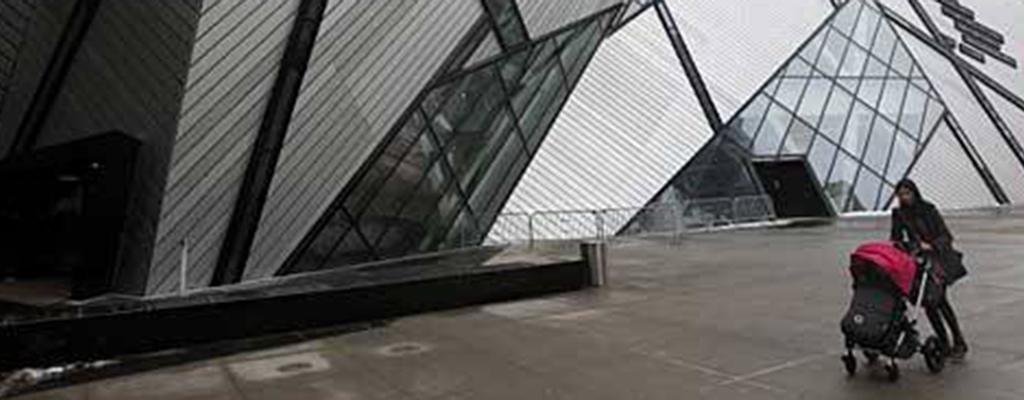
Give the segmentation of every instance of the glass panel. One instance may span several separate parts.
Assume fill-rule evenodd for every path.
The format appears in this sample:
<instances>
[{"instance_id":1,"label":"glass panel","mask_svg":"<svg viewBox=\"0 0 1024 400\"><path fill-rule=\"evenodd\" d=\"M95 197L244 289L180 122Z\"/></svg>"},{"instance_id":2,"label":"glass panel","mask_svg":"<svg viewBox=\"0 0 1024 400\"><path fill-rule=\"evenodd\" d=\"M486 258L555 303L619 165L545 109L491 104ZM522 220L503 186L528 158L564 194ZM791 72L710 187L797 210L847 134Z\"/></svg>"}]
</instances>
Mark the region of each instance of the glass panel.
<instances>
[{"instance_id":1,"label":"glass panel","mask_svg":"<svg viewBox=\"0 0 1024 400\"><path fill-rule=\"evenodd\" d=\"M852 96L840 87L834 87L827 107L822 119L819 130L835 142L839 142L848 116L852 106Z\"/></svg>"},{"instance_id":2,"label":"glass panel","mask_svg":"<svg viewBox=\"0 0 1024 400\"><path fill-rule=\"evenodd\" d=\"M563 38L563 40L569 40L569 43L559 43L565 48L561 53L561 59L568 75L568 82L574 82L578 79L591 55L596 49L601 39L602 25L602 20L596 20L569 38Z\"/></svg>"},{"instance_id":3,"label":"glass panel","mask_svg":"<svg viewBox=\"0 0 1024 400\"><path fill-rule=\"evenodd\" d=\"M732 123L732 128L730 131L734 138L745 147L749 147L750 143L755 135L763 117L771 101L764 94L759 94L735 119Z\"/></svg>"},{"instance_id":4,"label":"glass panel","mask_svg":"<svg viewBox=\"0 0 1024 400\"><path fill-rule=\"evenodd\" d=\"M521 24L515 11L513 0L486 0L486 5L495 21L497 30L506 46L512 46L526 41L527 37L523 25Z\"/></svg>"},{"instance_id":5,"label":"glass panel","mask_svg":"<svg viewBox=\"0 0 1024 400\"><path fill-rule=\"evenodd\" d=\"M883 91L881 100L878 107L880 112L892 121L897 121L899 116L902 103L907 89L908 83L905 79L899 78L893 78L887 80Z\"/></svg>"},{"instance_id":6,"label":"glass panel","mask_svg":"<svg viewBox=\"0 0 1024 400\"><path fill-rule=\"evenodd\" d=\"M910 85L904 102L902 115L899 121L900 127L910 133L914 137L918 137L921 126L924 119L925 110L928 100L927 95L914 85Z\"/></svg>"},{"instance_id":7,"label":"glass panel","mask_svg":"<svg viewBox=\"0 0 1024 400\"><path fill-rule=\"evenodd\" d=\"M845 48L849 42L840 35L835 33L834 31L830 31L822 52L817 61L816 66L823 73L828 76L835 76L841 63Z\"/></svg>"},{"instance_id":8,"label":"glass panel","mask_svg":"<svg viewBox=\"0 0 1024 400\"><path fill-rule=\"evenodd\" d=\"M896 39L894 32L885 24L881 24L873 47L870 52L880 59L883 63L887 64L891 58L891 55Z\"/></svg>"},{"instance_id":9,"label":"glass panel","mask_svg":"<svg viewBox=\"0 0 1024 400\"><path fill-rule=\"evenodd\" d=\"M870 7L864 7L860 19L856 25L852 38L857 43L866 48L870 48L877 29L880 16L877 11L874 10Z\"/></svg>"},{"instance_id":10,"label":"glass panel","mask_svg":"<svg viewBox=\"0 0 1024 400\"><path fill-rule=\"evenodd\" d=\"M835 79L840 85L846 89L851 92L856 92L861 81L862 80L858 78L848 77L840 77Z\"/></svg>"},{"instance_id":11,"label":"glass panel","mask_svg":"<svg viewBox=\"0 0 1024 400\"><path fill-rule=\"evenodd\" d=\"M841 9L832 24L833 27L845 34L849 35L851 34L859 16L862 3L859 1L851 1Z\"/></svg>"},{"instance_id":12,"label":"glass panel","mask_svg":"<svg viewBox=\"0 0 1024 400\"><path fill-rule=\"evenodd\" d=\"M808 63L799 58L796 58L790 63L785 72L783 76L786 77L806 77L810 75L811 67Z\"/></svg>"},{"instance_id":13,"label":"glass panel","mask_svg":"<svg viewBox=\"0 0 1024 400\"><path fill-rule=\"evenodd\" d=\"M783 78L780 86L774 98L789 110L796 110L797 103L807 83L808 79L802 78Z\"/></svg>"},{"instance_id":14,"label":"glass panel","mask_svg":"<svg viewBox=\"0 0 1024 400\"><path fill-rule=\"evenodd\" d=\"M915 155L916 142L911 138L901 133L896 135L896 138L886 175L886 180L891 183L895 184L902 178L913 159Z\"/></svg>"},{"instance_id":15,"label":"glass panel","mask_svg":"<svg viewBox=\"0 0 1024 400\"><path fill-rule=\"evenodd\" d=\"M509 134L504 140L503 145L486 172L480 179L479 184L472 188L472 194L470 194L470 206L479 213L479 210L483 210L490 202L498 187L510 173L509 169L517 159L526 157L522 150L522 141L518 139L518 134Z\"/></svg>"},{"instance_id":16,"label":"glass panel","mask_svg":"<svg viewBox=\"0 0 1024 400\"><path fill-rule=\"evenodd\" d=\"M781 152L784 154L806 154L814 132L812 128L799 120L794 120L787 135L785 145Z\"/></svg>"},{"instance_id":17,"label":"glass panel","mask_svg":"<svg viewBox=\"0 0 1024 400\"><path fill-rule=\"evenodd\" d=\"M567 94L563 84L561 72L557 65L552 65L548 72L547 78L527 107L520 115L520 126L527 139L530 149L536 148L552 118L552 111L548 111L553 107L557 109L556 104L560 104Z\"/></svg>"},{"instance_id":18,"label":"glass panel","mask_svg":"<svg viewBox=\"0 0 1024 400\"><path fill-rule=\"evenodd\" d=\"M826 35L827 30L825 30L820 33L814 36L800 52L800 57L809 62L813 63L816 59L823 43Z\"/></svg>"},{"instance_id":19,"label":"glass panel","mask_svg":"<svg viewBox=\"0 0 1024 400\"><path fill-rule=\"evenodd\" d=\"M851 154L860 157L863 153L868 138L875 114L874 112L859 102L855 102L842 142L842 147Z\"/></svg>"},{"instance_id":20,"label":"glass panel","mask_svg":"<svg viewBox=\"0 0 1024 400\"><path fill-rule=\"evenodd\" d=\"M895 132L895 126L885 120L880 118L876 118L867 150L864 157L865 164L875 171L880 172L884 171L886 163L893 140L893 136Z\"/></svg>"},{"instance_id":21,"label":"glass panel","mask_svg":"<svg viewBox=\"0 0 1024 400\"><path fill-rule=\"evenodd\" d=\"M494 118L492 126L481 132L466 132L458 135L449 147L447 157L448 161L462 185L467 188L474 184L478 175L486 169L486 165L493 161L493 156L500 148L504 141L506 136L514 132L514 121L507 112L502 109L500 115Z\"/></svg>"},{"instance_id":22,"label":"glass panel","mask_svg":"<svg viewBox=\"0 0 1024 400\"><path fill-rule=\"evenodd\" d=\"M791 114L783 109L776 103L772 103L769 111L756 139L753 151L757 154L762 155L776 155L783 138L783 134L787 131L790 122L792 118Z\"/></svg>"},{"instance_id":23,"label":"glass panel","mask_svg":"<svg viewBox=\"0 0 1024 400\"><path fill-rule=\"evenodd\" d=\"M357 215L361 213L374 196L383 182L392 172L413 145L419 140L425 126L424 121L419 112L414 112L400 131L387 146L381 155L368 172L357 184L351 195L345 200L345 207Z\"/></svg>"},{"instance_id":24,"label":"glass panel","mask_svg":"<svg viewBox=\"0 0 1024 400\"><path fill-rule=\"evenodd\" d=\"M857 97L871 107L876 107L885 81L882 79L864 79L857 93Z\"/></svg>"},{"instance_id":25,"label":"glass panel","mask_svg":"<svg viewBox=\"0 0 1024 400\"><path fill-rule=\"evenodd\" d=\"M840 71L840 76L858 77L862 75L866 60L867 60L868 56L867 52L856 46L850 46L847 51L845 58Z\"/></svg>"},{"instance_id":26,"label":"glass panel","mask_svg":"<svg viewBox=\"0 0 1024 400\"><path fill-rule=\"evenodd\" d=\"M904 46L901 44L897 43L890 65L896 72L902 76L909 76L911 71L912 62L908 53Z\"/></svg>"},{"instance_id":27,"label":"glass panel","mask_svg":"<svg viewBox=\"0 0 1024 400\"><path fill-rule=\"evenodd\" d=\"M463 135L477 135L482 134L498 113L503 103L503 89L494 69L489 67L478 70L465 78L454 84L457 88L442 109L431 120L431 125L441 142L441 146L446 146L449 141L456 137Z\"/></svg>"},{"instance_id":28,"label":"glass panel","mask_svg":"<svg viewBox=\"0 0 1024 400\"><path fill-rule=\"evenodd\" d=\"M419 139L378 192L365 212L372 216L377 216L385 218L395 214L409 197L417 184L431 165L438 154L438 149L429 135L421 135Z\"/></svg>"},{"instance_id":29,"label":"glass panel","mask_svg":"<svg viewBox=\"0 0 1024 400\"><path fill-rule=\"evenodd\" d=\"M853 187L853 182L858 166L857 162L851 157L843 151L839 151L829 180L825 187L825 194L832 200L836 210L844 210L848 198Z\"/></svg>"},{"instance_id":30,"label":"glass panel","mask_svg":"<svg viewBox=\"0 0 1024 400\"><path fill-rule=\"evenodd\" d=\"M798 115L812 126L817 126L830 91L832 90L832 83L826 79L816 78L811 80L807 88L801 103Z\"/></svg>"},{"instance_id":31,"label":"glass panel","mask_svg":"<svg viewBox=\"0 0 1024 400\"><path fill-rule=\"evenodd\" d=\"M855 193L855 197L850 203L850 211L861 211L874 210L881 184L881 179L873 173L865 169L862 169L856 185Z\"/></svg>"},{"instance_id":32,"label":"glass panel","mask_svg":"<svg viewBox=\"0 0 1024 400\"><path fill-rule=\"evenodd\" d=\"M764 90L764 93L770 96L774 95L774 94L779 86L780 80L779 76L782 74L778 72L766 86Z\"/></svg>"},{"instance_id":33,"label":"glass panel","mask_svg":"<svg viewBox=\"0 0 1024 400\"><path fill-rule=\"evenodd\" d=\"M911 77L914 78L924 78L923 72L921 70L917 64L916 63L912 65L911 73ZM921 79L922 83L922 87L926 87L924 79Z\"/></svg>"},{"instance_id":34,"label":"glass panel","mask_svg":"<svg viewBox=\"0 0 1024 400\"><path fill-rule=\"evenodd\" d=\"M468 210L464 209L457 217L453 225L449 230L445 241L445 245L441 248L458 248L472 246L476 245L486 232L482 232L475 224L475 219Z\"/></svg>"},{"instance_id":35,"label":"glass panel","mask_svg":"<svg viewBox=\"0 0 1024 400\"><path fill-rule=\"evenodd\" d=\"M814 141L813 145L809 153L808 160L811 167L817 176L819 182L824 182L826 179L836 154L837 147L820 135Z\"/></svg>"},{"instance_id":36,"label":"glass panel","mask_svg":"<svg viewBox=\"0 0 1024 400\"><path fill-rule=\"evenodd\" d=\"M519 79L511 79L519 68L515 60L511 60L505 65L512 65L508 71L504 67L502 73L506 80L508 91L512 97L512 103L517 115L521 115L526 106L543 84L552 68L558 67L557 53L554 53L555 45L553 40L549 40L535 49L530 55L528 71Z\"/></svg>"},{"instance_id":37,"label":"glass panel","mask_svg":"<svg viewBox=\"0 0 1024 400\"><path fill-rule=\"evenodd\" d=\"M886 77L887 73L887 69L884 64L878 61L876 58L870 57L863 75L864 78L873 78L882 79Z\"/></svg>"},{"instance_id":38,"label":"glass panel","mask_svg":"<svg viewBox=\"0 0 1024 400\"><path fill-rule=\"evenodd\" d=\"M293 272L303 272L321 269L339 243L351 229L351 223L340 209L331 216L329 221L320 232L319 231L306 251L300 255L296 264L293 268Z\"/></svg>"}]
</instances>

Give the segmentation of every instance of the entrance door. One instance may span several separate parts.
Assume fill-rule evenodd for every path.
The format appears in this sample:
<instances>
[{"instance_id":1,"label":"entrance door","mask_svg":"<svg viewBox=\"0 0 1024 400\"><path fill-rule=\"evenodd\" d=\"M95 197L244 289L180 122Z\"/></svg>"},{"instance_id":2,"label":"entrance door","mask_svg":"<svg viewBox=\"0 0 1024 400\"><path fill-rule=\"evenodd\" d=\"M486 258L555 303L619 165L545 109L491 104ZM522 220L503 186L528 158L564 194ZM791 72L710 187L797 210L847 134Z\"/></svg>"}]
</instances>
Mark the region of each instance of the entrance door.
<instances>
[{"instance_id":1,"label":"entrance door","mask_svg":"<svg viewBox=\"0 0 1024 400\"><path fill-rule=\"evenodd\" d=\"M753 166L767 194L772 198L777 216L780 218L829 217L833 214L817 185L805 160L799 158L793 159L753 161Z\"/></svg>"}]
</instances>

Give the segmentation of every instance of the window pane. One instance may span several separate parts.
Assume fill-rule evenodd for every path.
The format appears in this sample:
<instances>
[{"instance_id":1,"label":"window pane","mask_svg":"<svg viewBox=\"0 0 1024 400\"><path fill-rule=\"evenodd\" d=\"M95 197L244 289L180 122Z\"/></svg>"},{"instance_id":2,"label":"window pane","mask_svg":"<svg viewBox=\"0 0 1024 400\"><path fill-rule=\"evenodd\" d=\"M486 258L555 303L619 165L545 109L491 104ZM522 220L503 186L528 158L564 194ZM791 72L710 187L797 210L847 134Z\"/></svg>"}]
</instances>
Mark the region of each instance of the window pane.
<instances>
[{"instance_id":1,"label":"window pane","mask_svg":"<svg viewBox=\"0 0 1024 400\"><path fill-rule=\"evenodd\" d=\"M899 121L900 126L914 137L918 137L924 117L925 110L928 100L927 95L921 90L913 85L909 85L905 101L903 107L902 115Z\"/></svg>"},{"instance_id":2,"label":"window pane","mask_svg":"<svg viewBox=\"0 0 1024 400\"><path fill-rule=\"evenodd\" d=\"M500 80L494 70L489 67L479 70L455 83L457 88L438 114L431 118L431 126L444 146L455 137L462 135L472 135L481 133L500 111L504 98Z\"/></svg>"},{"instance_id":3,"label":"window pane","mask_svg":"<svg viewBox=\"0 0 1024 400\"><path fill-rule=\"evenodd\" d=\"M374 197L384 180L388 179L395 167L399 165L405 155L420 138L424 131L425 124L419 112L413 112L400 131L392 140L364 177L358 183L352 192L345 200L345 207L355 215L361 214L365 207Z\"/></svg>"},{"instance_id":4,"label":"window pane","mask_svg":"<svg viewBox=\"0 0 1024 400\"><path fill-rule=\"evenodd\" d=\"M817 61L817 66L826 76L835 76L841 63L844 52L847 45L848 41L833 31L830 31L823 50Z\"/></svg>"},{"instance_id":5,"label":"window pane","mask_svg":"<svg viewBox=\"0 0 1024 400\"><path fill-rule=\"evenodd\" d=\"M856 46L850 46L848 49L840 71L840 76L860 77L863 72L866 61L868 57L867 52Z\"/></svg>"},{"instance_id":6,"label":"window pane","mask_svg":"<svg viewBox=\"0 0 1024 400\"><path fill-rule=\"evenodd\" d=\"M884 79L864 79L857 93L857 97L871 107L876 107L884 85Z\"/></svg>"},{"instance_id":7,"label":"window pane","mask_svg":"<svg viewBox=\"0 0 1024 400\"><path fill-rule=\"evenodd\" d=\"M786 77L796 77L800 78L809 76L811 71L811 67L809 63L806 62L799 58L795 58L789 65L786 70L783 76Z\"/></svg>"},{"instance_id":8,"label":"window pane","mask_svg":"<svg viewBox=\"0 0 1024 400\"><path fill-rule=\"evenodd\" d=\"M366 213L382 217L389 217L397 213L406 200L411 196L412 191L431 165L438 154L438 149L429 135L423 134L419 139L381 188L374 199L370 203Z\"/></svg>"},{"instance_id":9,"label":"window pane","mask_svg":"<svg viewBox=\"0 0 1024 400\"><path fill-rule=\"evenodd\" d=\"M852 158L844 152L839 151L831 175L825 189L826 195L832 200L836 210L844 210L848 198L853 187L853 182L859 164Z\"/></svg>"},{"instance_id":10,"label":"window pane","mask_svg":"<svg viewBox=\"0 0 1024 400\"><path fill-rule=\"evenodd\" d=\"M900 113L900 109L907 89L908 83L904 78L887 79L878 108L883 114L892 121L897 121Z\"/></svg>"},{"instance_id":11,"label":"window pane","mask_svg":"<svg viewBox=\"0 0 1024 400\"><path fill-rule=\"evenodd\" d=\"M862 169L856 185L855 193L855 197L850 203L849 211L861 211L874 210L881 184L880 178L876 175L868 170Z\"/></svg>"},{"instance_id":12,"label":"window pane","mask_svg":"<svg viewBox=\"0 0 1024 400\"><path fill-rule=\"evenodd\" d=\"M809 154L808 160L811 167L817 176L819 182L825 182L834 158L836 154L836 147L822 136L815 139Z\"/></svg>"},{"instance_id":13,"label":"window pane","mask_svg":"<svg viewBox=\"0 0 1024 400\"><path fill-rule=\"evenodd\" d=\"M898 43L895 47L893 57L890 64L895 71L902 76L909 76L911 71L912 63L909 55L903 45Z\"/></svg>"},{"instance_id":14,"label":"window pane","mask_svg":"<svg viewBox=\"0 0 1024 400\"><path fill-rule=\"evenodd\" d=\"M895 143L892 151L892 155L890 159L890 164L886 173L886 180L891 183L895 184L902 178L914 157L916 144L913 139L901 133L896 135Z\"/></svg>"},{"instance_id":15,"label":"window pane","mask_svg":"<svg viewBox=\"0 0 1024 400\"><path fill-rule=\"evenodd\" d=\"M867 150L864 158L867 165L875 171L884 172L886 162L892 143L895 130L895 126L881 118L876 118Z\"/></svg>"},{"instance_id":16,"label":"window pane","mask_svg":"<svg viewBox=\"0 0 1024 400\"><path fill-rule=\"evenodd\" d=\"M745 147L749 146L770 103L770 100L764 94L760 94L733 120L732 127L736 129L730 130L734 138Z\"/></svg>"},{"instance_id":17,"label":"window pane","mask_svg":"<svg viewBox=\"0 0 1024 400\"><path fill-rule=\"evenodd\" d=\"M859 102L855 102L842 142L842 147L851 154L860 157L863 153L870 131L873 121L875 113Z\"/></svg>"},{"instance_id":18,"label":"window pane","mask_svg":"<svg viewBox=\"0 0 1024 400\"><path fill-rule=\"evenodd\" d=\"M863 7L862 14L856 26L852 37L855 42L866 48L870 48L875 35L880 17L880 15L870 7Z\"/></svg>"},{"instance_id":19,"label":"window pane","mask_svg":"<svg viewBox=\"0 0 1024 400\"><path fill-rule=\"evenodd\" d=\"M487 0L486 4L494 19L499 33L504 43L508 46L512 46L526 41L526 34L515 13L514 4L512 0Z\"/></svg>"},{"instance_id":20,"label":"window pane","mask_svg":"<svg viewBox=\"0 0 1024 400\"><path fill-rule=\"evenodd\" d=\"M835 142L839 143L844 127L844 125L850 112L852 104L852 98L846 91L839 87L834 87L827 107L822 119L819 130Z\"/></svg>"},{"instance_id":21,"label":"window pane","mask_svg":"<svg viewBox=\"0 0 1024 400\"><path fill-rule=\"evenodd\" d=\"M890 206L894 190L894 186L884 182L883 183L879 197L879 201L876 207L876 210L885 210L891 208Z\"/></svg>"},{"instance_id":22,"label":"window pane","mask_svg":"<svg viewBox=\"0 0 1024 400\"><path fill-rule=\"evenodd\" d=\"M562 45L564 49L561 53L561 59L568 75L568 82L575 82L579 77L592 53L596 50L601 38L602 28L602 20L596 20L584 28L580 28L578 33L564 39L570 42Z\"/></svg>"},{"instance_id":23,"label":"window pane","mask_svg":"<svg viewBox=\"0 0 1024 400\"><path fill-rule=\"evenodd\" d=\"M568 96L564 85L561 72L557 65L552 65L548 72L547 78L534 95L526 109L521 113L520 126L527 139L529 148L535 149L552 121L558 105Z\"/></svg>"},{"instance_id":24,"label":"window pane","mask_svg":"<svg viewBox=\"0 0 1024 400\"><path fill-rule=\"evenodd\" d=\"M806 154L814 132L812 128L799 120L794 120L785 140L786 140L782 153L795 155L798 154Z\"/></svg>"},{"instance_id":25,"label":"window pane","mask_svg":"<svg viewBox=\"0 0 1024 400\"><path fill-rule=\"evenodd\" d=\"M927 109L925 113L925 119L923 123L923 127L921 135L916 138L922 142L928 138L925 136L931 133L936 123L941 119L945 109L939 101L935 99L929 99Z\"/></svg>"},{"instance_id":26,"label":"window pane","mask_svg":"<svg viewBox=\"0 0 1024 400\"><path fill-rule=\"evenodd\" d=\"M351 226L350 222L341 210L339 210L333 214L328 222L323 229L318 232L309 247L300 255L296 264L291 271L298 272L304 272L318 270L324 268L324 264L330 259L331 254L345 236L350 230Z\"/></svg>"},{"instance_id":27,"label":"window pane","mask_svg":"<svg viewBox=\"0 0 1024 400\"><path fill-rule=\"evenodd\" d=\"M792 117L790 113L781 108L777 103L772 103L770 109L755 141L754 149L754 153L761 155L776 155L782 140L782 136L787 130Z\"/></svg>"},{"instance_id":28,"label":"window pane","mask_svg":"<svg viewBox=\"0 0 1024 400\"><path fill-rule=\"evenodd\" d=\"M851 34L859 16L862 3L859 1L849 1L839 12L832 24L838 30L848 35Z\"/></svg>"},{"instance_id":29,"label":"window pane","mask_svg":"<svg viewBox=\"0 0 1024 400\"><path fill-rule=\"evenodd\" d=\"M826 36L827 29L818 34L802 49L800 53L800 57L809 62L813 62L817 57Z\"/></svg>"},{"instance_id":30,"label":"window pane","mask_svg":"<svg viewBox=\"0 0 1024 400\"><path fill-rule=\"evenodd\" d=\"M514 121L507 112L502 111L500 115L494 118L492 126L481 132L465 132L458 135L449 148L447 156L448 161L462 185L468 188L480 173L485 170L487 165L493 160L493 156L500 148L504 142L505 136L513 133Z\"/></svg>"},{"instance_id":31,"label":"window pane","mask_svg":"<svg viewBox=\"0 0 1024 400\"><path fill-rule=\"evenodd\" d=\"M888 63L891 58L891 55L896 39L894 32L885 24L881 24L873 48L871 49L871 53L878 57L883 63Z\"/></svg>"},{"instance_id":32,"label":"window pane","mask_svg":"<svg viewBox=\"0 0 1024 400\"><path fill-rule=\"evenodd\" d=\"M817 78L811 80L800 105L800 109L798 115L812 126L817 126L822 114L822 110L824 109L826 100L832 87L831 82L826 79Z\"/></svg>"},{"instance_id":33,"label":"window pane","mask_svg":"<svg viewBox=\"0 0 1024 400\"><path fill-rule=\"evenodd\" d=\"M776 94L775 99L783 105L789 110L794 110L808 80L803 78L783 78L780 86Z\"/></svg>"},{"instance_id":34,"label":"window pane","mask_svg":"<svg viewBox=\"0 0 1024 400\"><path fill-rule=\"evenodd\" d=\"M516 134L509 134L504 140L503 145L484 175L480 179L479 184L470 189L470 205L474 211L479 214L490 202L498 187L507 177L510 178L510 168L517 159L526 157L522 150L521 139L520 141Z\"/></svg>"},{"instance_id":35,"label":"window pane","mask_svg":"<svg viewBox=\"0 0 1024 400\"><path fill-rule=\"evenodd\" d=\"M878 79L882 79L886 77L887 73L887 67L875 58L870 56L863 75L865 79L875 78Z\"/></svg>"}]
</instances>

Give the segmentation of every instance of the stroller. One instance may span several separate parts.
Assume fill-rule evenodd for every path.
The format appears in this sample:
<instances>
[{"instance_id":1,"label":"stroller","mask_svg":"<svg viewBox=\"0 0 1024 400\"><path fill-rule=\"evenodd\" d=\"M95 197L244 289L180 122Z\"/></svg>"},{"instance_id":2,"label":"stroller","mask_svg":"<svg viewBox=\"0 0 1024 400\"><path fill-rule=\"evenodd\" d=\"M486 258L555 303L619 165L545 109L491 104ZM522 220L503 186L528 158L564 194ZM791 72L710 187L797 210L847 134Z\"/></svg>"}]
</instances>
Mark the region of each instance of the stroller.
<instances>
[{"instance_id":1,"label":"stroller","mask_svg":"<svg viewBox=\"0 0 1024 400\"><path fill-rule=\"evenodd\" d=\"M871 242L859 246L851 256L850 272L853 279L853 296L848 310L841 323L847 351L841 358L849 375L853 376L857 369L857 360L853 351L860 349L869 363L876 363L881 355L889 359L884 368L890 381L897 381L901 375L896 360L909 359L919 352L923 355L928 369L933 373L941 372L945 364L945 350L937 337L931 336L921 344L916 325L922 306L926 283L930 277L931 268L927 260L916 248L904 243L888 242ZM911 311L908 317L908 301Z\"/></svg>"}]
</instances>

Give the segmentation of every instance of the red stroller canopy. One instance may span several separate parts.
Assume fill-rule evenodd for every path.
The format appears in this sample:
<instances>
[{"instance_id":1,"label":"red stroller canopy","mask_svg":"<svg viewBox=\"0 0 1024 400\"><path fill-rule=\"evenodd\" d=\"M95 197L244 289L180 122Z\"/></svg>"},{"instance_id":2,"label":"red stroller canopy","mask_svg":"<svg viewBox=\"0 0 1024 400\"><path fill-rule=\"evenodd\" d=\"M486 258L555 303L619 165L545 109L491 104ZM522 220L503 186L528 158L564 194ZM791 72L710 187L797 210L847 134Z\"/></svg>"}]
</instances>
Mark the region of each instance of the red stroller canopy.
<instances>
[{"instance_id":1,"label":"red stroller canopy","mask_svg":"<svg viewBox=\"0 0 1024 400\"><path fill-rule=\"evenodd\" d=\"M895 242L883 241L864 243L851 254L851 269L858 259L874 265L897 285L905 296L910 296L917 268L916 262L910 255L896 247Z\"/></svg>"}]
</instances>

